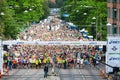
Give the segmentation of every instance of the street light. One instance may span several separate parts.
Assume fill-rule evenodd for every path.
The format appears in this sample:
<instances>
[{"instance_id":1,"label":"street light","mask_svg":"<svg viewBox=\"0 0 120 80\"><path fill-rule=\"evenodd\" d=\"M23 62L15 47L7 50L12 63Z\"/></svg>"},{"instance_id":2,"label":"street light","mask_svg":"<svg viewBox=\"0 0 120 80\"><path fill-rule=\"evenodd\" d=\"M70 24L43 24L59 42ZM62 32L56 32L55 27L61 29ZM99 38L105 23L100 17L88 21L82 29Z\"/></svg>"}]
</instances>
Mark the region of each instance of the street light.
<instances>
[{"instance_id":1,"label":"street light","mask_svg":"<svg viewBox=\"0 0 120 80\"><path fill-rule=\"evenodd\" d=\"M82 14L84 17L83 18L86 18L87 15L87 13L85 12ZM79 10L76 10L76 12L78 14L80 11ZM81 26L82 26L81 24L83 23L80 23ZM79 20L77 22L79 22ZM85 20L83 19L83 20ZM85 26L83 25L83 26ZM78 15L79 16L79 15ZM84 22L84 21L83 21Z\"/></svg>"},{"instance_id":2,"label":"street light","mask_svg":"<svg viewBox=\"0 0 120 80\"><path fill-rule=\"evenodd\" d=\"M95 29L95 33L96 39L97 41L97 20L95 16L92 18L95 22L94 24L96 24Z\"/></svg>"},{"instance_id":3,"label":"street light","mask_svg":"<svg viewBox=\"0 0 120 80\"><path fill-rule=\"evenodd\" d=\"M87 13L82 14L85 15L87 15Z\"/></svg>"},{"instance_id":4,"label":"street light","mask_svg":"<svg viewBox=\"0 0 120 80\"><path fill-rule=\"evenodd\" d=\"M29 7L29 11L27 10L23 11L25 12L25 14L33 10L30 8ZM25 24L28 26L30 26L30 22L29 21Z\"/></svg>"},{"instance_id":5,"label":"street light","mask_svg":"<svg viewBox=\"0 0 120 80\"><path fill-rule=\"evenodd\" d=\"M26 10L23 12L27 13L29 11Z\"/></svg>"},{"instance_id":6,"label":"street light","mask_svg":"<svg viewBox=\"0 0 120 80\"><path fill-rule=\"evenodd\" d=\"M88 9L92 9L90 10L95 9L96 10L96 14L95 15L97 16L92 17L92 20L95 22L93 23L94 22L90 23L95 27L95 31L97 31L94 33L98 34L97 33L98 21L98 7L96 6L91 6L85 5L81 5L79 6L85 9L87 8ZM96 37L97 40L97 35L96 36L95 34L94 39ZM87 15L87 13L84 13L84 15Z\"/></svg>"},{"instance_id":7,"label":"street light","mask_svg":"<svg viewBox=\"0 0 120 80\"><path fill-rule=\"evenodd\" d=\"M90 9L95 9L96 11L96 18L95 16L91 19L95 21L94 22L96 33L95 31L96 35L96 36L93 37L96 37L97 40L97 32L98 22L98 7L92 6L83 5L82 7L84 7ZM100 22L101 24L101 21Z\"/></svg>"},{"instance_id":8,"label":"street light","mask_svg":"<svg viewBox=\"0 0 120 80\"><path fill-rule=\"evenodd\" d=\"M107 25L107 35L111 35L109 34L110 32L110 27L113 26L109 23L105 24Z\"/></svg>"},{"instance_id":9,"label":"street light","mask_svg":"<svg viewBox=\"0 0 120 80\"><path fill-rule=\"evenodd\" d=\"M5 15L4 12L1 12L0 15L3 15L1 16Z\"/></svg>"},{"instance_id":10,"label":"street light","mask_svg":"<svg viewBox=\"0 0 120 80\"><path fill-rule=\"evenodd\" d=\"M97 17L93 17L92 20L94 21L91 22L92 28L91 26L91 30L93 37L93 41L95 39L96 31L96 25L95 27L96 21L95 22L96 18Z\"/></svg>"},{"instance_id":11,"label":"street light","mask_svg":"<svg viewBox=\"0 0 120 80\"><path fill-rule=\"evenodd\" d=\"M33 9L30 8L29 10L31 11Z\"/></svg>"},{"instance_id":12,"label":"street light","mask_svg":"<svg viewBox=\"0 0 120 80\"><path fill-rule=\"evenodd\" d=\"M94 20L96 20L96 17L91 18Z\"/></svg>"}]
</instances>

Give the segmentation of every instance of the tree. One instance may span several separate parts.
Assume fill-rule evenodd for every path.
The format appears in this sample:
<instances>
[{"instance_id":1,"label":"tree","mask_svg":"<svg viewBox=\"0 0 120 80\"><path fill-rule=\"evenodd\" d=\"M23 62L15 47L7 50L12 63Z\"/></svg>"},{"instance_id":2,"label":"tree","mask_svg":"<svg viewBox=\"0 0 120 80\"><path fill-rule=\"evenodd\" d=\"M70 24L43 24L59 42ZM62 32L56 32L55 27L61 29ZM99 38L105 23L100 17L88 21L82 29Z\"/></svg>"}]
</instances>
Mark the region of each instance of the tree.
<instances>
[{"instance_id":1,"label":"tree","mask_svg":"<svg viewBox=\"0 0 120 80\"><path fill-rule=\"evenodd\" d=\"M42 19L45 19L48 15L49 17L50 12L48 4L48 0L44 0L43 4L42 4L44 12L44 16L43 14Z\"/></svg>"},{"instance_id":2,"label":"tree","mask_svg":"<svg viewBox=\"0 0 120 80\"><path fill-rule=\"evenodd\" d=\"M3 33L4 33L4 25L3 21L4 9L3 9L5 5L5 0L0 0L0 38L4 39L3 38L5 37Z\"/></svg>"},{"instance_id":3,"label":"tree","mask_svg":"<svg viewBox=\"0 0 120 80\"><path fill-rule=\"evenodd\" d=\"M106 38L106 27L103 26L106 25L106 21L107 13L106 15L107 10L107 6L106 8L107 3L106 1L100 0L66 0L64 3L64 4L61 9L61 14L66 13L70 15L69 17L69 21L72 22L79 27L79 29L83 28L84 27L88 29L90 33L91 34L92 34L90 30L91 30L91 25L92 27L91 22L93 22L93 21L97 24L95 24L97 28L96 30L97 30L96 32L100 32L102 34L102 38L104 38L101 40L105 40ZM93 17L96 17L96 20L92 20ZM94 33L96 34L98 33Z\"/></svg>"},{"instance_id":4,"label":"tree","mask_svg":"<svg viewBox=\"0 0 120 80\"><path fill-rule=\"evenodd\" d=\"M47 5L45 5L45 1L47 0L7 0L5 1L6 0L1 0L0 5L0 10L1 10L6 14L3 16L1 16L2 22L0 20L1 24L0 27L3 26L4 26L4 27L0 29L0 32L7 38L5 39L13 38L11 39L16 39L18 34L19 34L19 32L27 27L34 22L39 22L43 17L44 16L48 15L49 13L49 11ZM47 15L46 13L47 11ZM4 2L4 5L3 3Z\"/></svg>"}]
</instances>

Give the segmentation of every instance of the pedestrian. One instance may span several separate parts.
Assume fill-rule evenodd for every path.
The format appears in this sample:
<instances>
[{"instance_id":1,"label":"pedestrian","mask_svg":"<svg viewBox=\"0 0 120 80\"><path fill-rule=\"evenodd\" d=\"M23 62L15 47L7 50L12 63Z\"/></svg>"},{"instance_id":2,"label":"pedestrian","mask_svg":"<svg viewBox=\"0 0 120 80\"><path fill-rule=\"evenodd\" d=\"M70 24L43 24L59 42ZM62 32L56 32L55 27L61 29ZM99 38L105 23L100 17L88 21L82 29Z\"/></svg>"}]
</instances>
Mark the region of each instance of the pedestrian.
<instances>
[{"instance_id":1,"label":"pedestrian","mask_svg":"<svg viewBox=\"0 0 120 80\"><path fill-rule=\"evenodd\" d=\"M35 61L36 70L38 68L39 60L37 58Z\"/></svg>"},{"instance_id":2,"label":"pedestrian","mask_svg":"<svg viewBox=\"0 0 120 80\"><path fill-rule=\"evenodd\" d=\"M64 67L65 70L67 67L67 60L65 58L63 61Z\"/></svg>"},{"instance_id":3,"label":"pedestrian","mask_svg":"<svg viewBox=\"0 0 120 80\"><path fill-rule=\"evenodd\" d=\"M47 78L48 72L48 67L49 66L45 65L44 70L44 78Z\"/></svg>"},{"instance_id":4,"label":"pedestrian","mask_svg":"<svg viewBox=\"0 0 120 80\"><path fill-rule=\"evenodd\" d=\"M13 66L12 59L10 57L8 60L8 66L9 70L12 70L12 64Z\"/></svg>"},{"instance_id":5,"label":"pedestrian","mask_svg":"<svg viewBox=\"0 0 120 80\"><path fill-rule=\"evenodd\" d=\"M96 66L96 60L97 59L93 58L93 64L95 68Z\"/></svg>"},{"instance_id":6,"label":"pedestrian","mask_svg":"<svg viewBox=\"0 0 120 80\"><path fill-rule=\"evenodd\" d=\"M80 60L80 68L82 69L83 68L84 60L82 57Z\"/></svg>"}]
</instances>

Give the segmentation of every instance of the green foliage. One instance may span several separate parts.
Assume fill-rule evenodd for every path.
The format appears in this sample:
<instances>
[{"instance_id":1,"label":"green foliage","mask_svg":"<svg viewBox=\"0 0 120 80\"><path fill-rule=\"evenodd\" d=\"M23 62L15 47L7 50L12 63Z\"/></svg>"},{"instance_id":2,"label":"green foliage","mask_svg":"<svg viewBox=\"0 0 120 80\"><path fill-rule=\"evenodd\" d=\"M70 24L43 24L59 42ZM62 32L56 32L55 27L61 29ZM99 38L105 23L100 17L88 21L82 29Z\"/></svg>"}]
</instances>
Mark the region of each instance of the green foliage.
<instances>
[{"instance_id":1,"label":"green foliage","mask_svg":"<svg viewBox=\"0 0 120 80\"><path fill-rule=\"evenodd\" d=\"M102 40L105 40L106 38L105 39L106 35L106 30L107 32L106 28L104 28L102 27L106 25L106 21L107 13L106 15L107 10L107 6L106 8L107 2L103 0L66 0L64 3L64 4L61 9L61 14L66 13L70 14L69 19L70 22L72 22L80 28L78 29L82 29L84 26L90 33L91 34L92 34L91 30L91 26L93 26L90 24L94 22L96 27L97 27L96 32L100 32L102 35ZM94 17L97 18L93 20L92 18ZM85 14L87 15L84 15Z\"/></svg>"},{"instance_id":2,"label":"green foliage","mask_svg":"<svg viewBox=\"0 0 120 80\"><path fill-rule=\"evenodd\" d=\"M4 36L4 33L3 35L4 31L4 24L2 18L3 20L3 15L1 15L1 12L2 14L5 10L4 9L5 4L5 0L0 0L0 39L1 37L3 40Z\"/></svg>"},{"instance_id":3,"label":"green foliage","mask_svg":"<svg viewBox=\"0 0 120 80\"><path fill-rule=\"evenodd\" d=\"M44 15L43 14L42 19L44 19L48 16L50 11L48 5L48 1L47 0L43 2L42 7L43 5Z\"/></svg>"},{"instance_id":4,"label":"green foliage","mask_svg":"<svg viewBox=\"0 0 120 80\"><path fill-rule=\"evenodd\" d=\"M48 16L49 12L48 5L44 3L48 3L47 2L46 0L8 0L4 1L6 0L1 0L0 3L0 12L4 12L6 14L2 16L0 14L1 19L0 17L0 28L2 27L2 29L0 29L0 34L1 33L7 38L5 39L13 38L11 39L16 39L17 37L17 36L21 30L26 28L29 27L30 24L32 24L32 22L38 22L44 17Z\"/></svg>"}]
</instances>

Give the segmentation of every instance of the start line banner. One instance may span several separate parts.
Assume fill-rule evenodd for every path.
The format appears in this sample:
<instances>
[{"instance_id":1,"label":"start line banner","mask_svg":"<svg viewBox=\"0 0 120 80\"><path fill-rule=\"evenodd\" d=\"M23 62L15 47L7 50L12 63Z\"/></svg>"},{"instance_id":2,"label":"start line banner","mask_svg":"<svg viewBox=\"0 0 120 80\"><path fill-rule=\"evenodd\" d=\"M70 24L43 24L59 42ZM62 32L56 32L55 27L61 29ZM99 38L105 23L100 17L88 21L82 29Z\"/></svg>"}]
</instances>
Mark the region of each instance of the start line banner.
<instances>
[{"instance_id":1,"label":"start line banner","mask_svg":"<svg viewBox=\"0 0 120 80\"><path fill-rule=\"evenodd\" d=\"M22 45L26 44L33 45L105 45L108 43L105 41L3 41L3 45Z\"/></svg>"}]
</instances>

